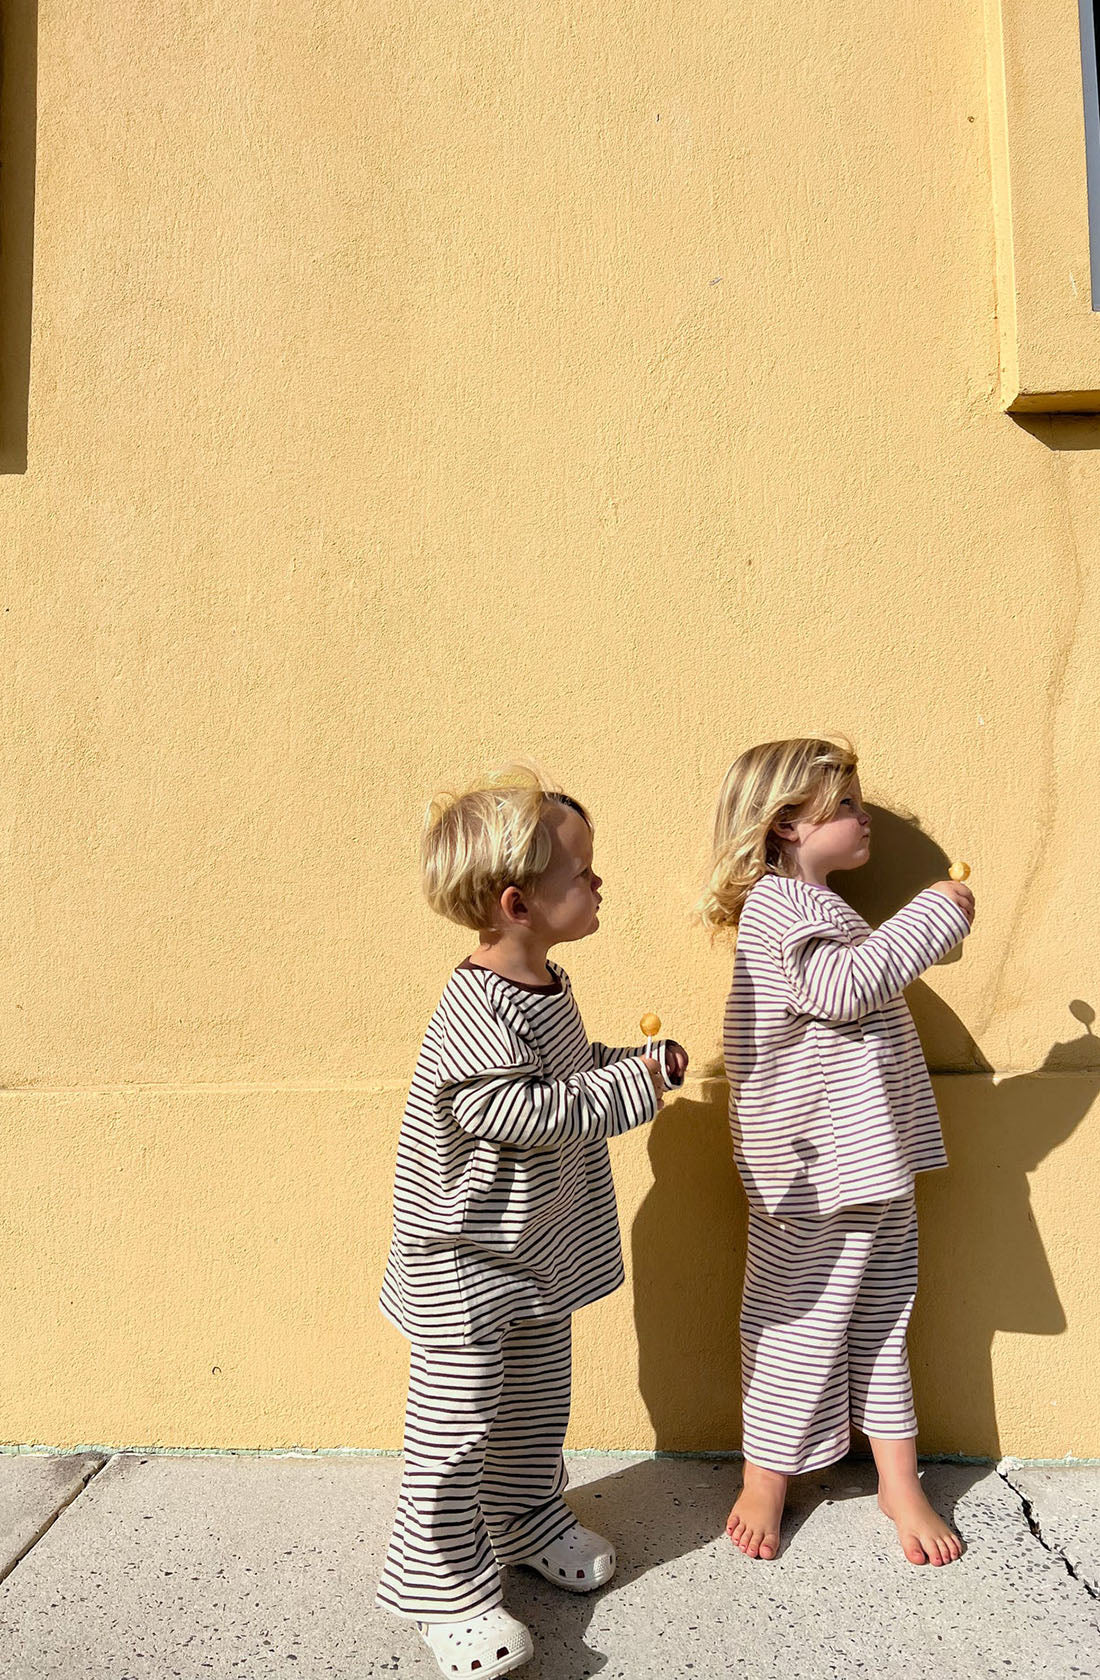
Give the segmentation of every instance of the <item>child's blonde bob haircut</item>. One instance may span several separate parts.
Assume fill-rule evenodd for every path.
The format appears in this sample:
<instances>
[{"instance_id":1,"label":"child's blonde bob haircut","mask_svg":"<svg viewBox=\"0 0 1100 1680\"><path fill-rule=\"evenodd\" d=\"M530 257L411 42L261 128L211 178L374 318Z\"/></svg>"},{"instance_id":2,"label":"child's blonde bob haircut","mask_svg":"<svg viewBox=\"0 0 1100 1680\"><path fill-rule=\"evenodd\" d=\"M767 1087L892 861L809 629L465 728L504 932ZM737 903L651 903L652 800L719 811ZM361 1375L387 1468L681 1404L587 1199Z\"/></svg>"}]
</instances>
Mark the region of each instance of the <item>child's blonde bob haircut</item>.
<instances>
[{"instance_id":1,"label":"child's blonde bob haircut","mask_svg":"<svg viewBox=\"0 0 1100 1680\"><path fill-rule=\"evenodd\" d=\"M736 929L746 897L752 886L766 874L789 874L789 864L774 829L778 822L789 820L796 808L807 821L825 821L835 815L856 774L859 758L850 743L808 738L767 743L747 750L728 767L720 790L714 822L711 874L697 905L697 918L712 935Z\"/></svg>"},{"instance_id":2,"label":"child's blonde bob haircut","mask_svg":"<svg viewBox=\"0 0 1100 1680\"><path fill-rule=\"evenodd\" d=\"M545 820L548 805L563 805L578 813L592 830L592 821L582 804L556 787L537 765L512 763L463 794L439 794L427 809L421 838L421 883L430 907L447 919L478 932L490 927L501 895L510 886L530 890L549 866L552 848L551 832Z\"/></svg>"}]
</instances>

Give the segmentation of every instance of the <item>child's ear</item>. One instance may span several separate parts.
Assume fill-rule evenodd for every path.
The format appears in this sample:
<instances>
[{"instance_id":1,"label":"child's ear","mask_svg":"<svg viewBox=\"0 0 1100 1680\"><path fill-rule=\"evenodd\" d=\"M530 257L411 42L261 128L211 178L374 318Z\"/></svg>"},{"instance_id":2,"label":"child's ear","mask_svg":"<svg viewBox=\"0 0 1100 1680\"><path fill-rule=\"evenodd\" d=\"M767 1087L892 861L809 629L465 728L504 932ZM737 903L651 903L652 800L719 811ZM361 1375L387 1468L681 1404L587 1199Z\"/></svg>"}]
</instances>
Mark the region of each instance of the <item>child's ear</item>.
<instances>
[{"instance_id":1,"label":"child's ear","mask_svg":"<svg viewBox=\"0 0 1100 1680\"><path fill-rule=\"evenodd\" d=\"M774 823L771 833L780 840L788 843L797 839L795 822L787 820Z\"/></svg>"},{"instance_id":2,"label":"child's ear","mask_svg":"<svg viewBox=\"0 0 1100 1680\"><path fill-rule=\"evenodd\" d=\"M512 923L526 923L528 916L528 908L522 894L516 886L509 886L501 896L499 903L505 920Z\"/></svg>"}]
</instances>

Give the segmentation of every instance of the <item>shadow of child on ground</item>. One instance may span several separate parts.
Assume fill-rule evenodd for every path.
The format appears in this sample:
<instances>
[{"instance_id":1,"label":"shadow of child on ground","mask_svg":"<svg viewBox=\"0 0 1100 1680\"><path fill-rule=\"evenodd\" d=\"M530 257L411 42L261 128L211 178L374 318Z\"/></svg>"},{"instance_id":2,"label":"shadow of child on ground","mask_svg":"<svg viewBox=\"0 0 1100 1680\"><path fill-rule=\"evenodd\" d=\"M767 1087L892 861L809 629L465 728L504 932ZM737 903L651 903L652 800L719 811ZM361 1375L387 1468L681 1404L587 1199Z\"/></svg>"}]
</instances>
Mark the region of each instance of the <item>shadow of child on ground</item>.
<instances>
[{"instance_id":1,"label":"shadow of child on ground","mask_svg":"<svg viewBox=\"0 0 1100 1680\"><path fill-rule=\"evenodd\" d=\"M567 1497L581 1522L612 1539L618 1554L617 1573L607 1588L595 1595L569 1595L526 1570L511 1570L506 1586L508 1609L531 1625L536 1641L536 1659L531 1670L532 1680L578 1680L597 1673L609 1660L585 1642L597 1606L659 1566L670 1565L713 1544L725 1521L725 1484L730 1468L727 1460L682 1461L639 1459L610 1474L588 1482L576 1475ZM667 1614L671 1618L689 1613L683 1600L668 1602Z\"/></svg>"},{"instance_id":2,"label":"shadow of child on ground","mask_svg":"<svg viewBox=\"0 0 1100 1680\"><path fill-rule=\"evenodd\" d=\"M836 1580L873 1571L896 1593L896 1570L902 1566L892 1525L876 1510L873 1466L850 1462L800 1480L794 1487L785 1528L786 1549L776 1564L747 1559L727 1542L723 1530L737 1471L730 1459L665 1457L631 1462L610 1474L586 1482L584 1462L574 1462L575 1481L568 1496L581 1521L612 1538L620 1559L615 1579L592 1596L570 1595L522 1569L507 1572L505 1591L508 1608L530 1625L536 1642L530 1680L585 1680L609 1666L613 1675L681 1674L692 1662L681 1664L701 1630L713 1632L716 1616L762 1607L768 1621L789 1616L824 1563ZM934 1465L926 1471L933 1499L950 1520L975 1483L990 1476L989 1467ZM791 1552L790 1539L812 1520L803 1558ZM639 1617L647 1643L639 1668L636 1638Z\"/></svg>"}]
</instances>

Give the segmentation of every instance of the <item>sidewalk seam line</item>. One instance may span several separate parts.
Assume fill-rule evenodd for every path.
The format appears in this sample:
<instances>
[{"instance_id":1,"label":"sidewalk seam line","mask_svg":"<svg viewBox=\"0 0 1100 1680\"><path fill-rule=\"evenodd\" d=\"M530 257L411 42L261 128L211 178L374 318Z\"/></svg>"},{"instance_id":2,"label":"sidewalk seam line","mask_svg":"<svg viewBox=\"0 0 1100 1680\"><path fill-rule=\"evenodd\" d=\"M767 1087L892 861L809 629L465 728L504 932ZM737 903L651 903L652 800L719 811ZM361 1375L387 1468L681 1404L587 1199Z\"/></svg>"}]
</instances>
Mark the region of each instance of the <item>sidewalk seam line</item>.
<instances>
[{"instance_id":1,"label":"sidewalk seam line","mask_svg":"<svg viewBox=\"0 0 1100 1680\"><path fill-rule=\"evenodd\" d=\"M94 1464L82 1477L74 1491L50 1514L15 1557L7 1563L0 1566L0 1584L7 1580L17 1567L34 1548L60 1517L80 1496L110 1461L109 1457L104 1457L98 1464Z\"/></svg>"}]
</instances>

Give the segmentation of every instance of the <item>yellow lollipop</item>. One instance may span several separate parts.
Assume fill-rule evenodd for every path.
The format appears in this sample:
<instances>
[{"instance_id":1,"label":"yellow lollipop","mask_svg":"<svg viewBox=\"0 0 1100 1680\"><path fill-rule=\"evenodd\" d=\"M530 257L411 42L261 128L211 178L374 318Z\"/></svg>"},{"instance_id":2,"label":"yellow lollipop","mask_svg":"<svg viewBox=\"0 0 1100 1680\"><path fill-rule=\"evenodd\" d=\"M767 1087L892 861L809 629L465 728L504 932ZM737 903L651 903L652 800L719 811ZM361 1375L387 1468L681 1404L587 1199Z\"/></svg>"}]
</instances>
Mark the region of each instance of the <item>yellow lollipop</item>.
<instances>
[{"instance_id":1,"label":"yellow lollipop","mask_svg":"<svg viewBox=\"0 0 1100 1680\"><path fill-rule=\"evenodd\" d=\"M639 1025L641 1030L647 1036L646 1055L652 1054L652 1039L659 1034L661 1029L661 1020L656 1014L646 1013L641 1017Z\"/></svg>"},{"instance_id":2,"label":"yellow lollipop","mask_svg":"<svg viewBox=\"0 0 1100 1680\"><path fill-rule=\"evenodd\" d=\"M965 882L969 877L971 872L969 864L965 862L960 861L952 863L948 871L949 877L952 881L961 882Z\"/></svg>"}]
</instances>

